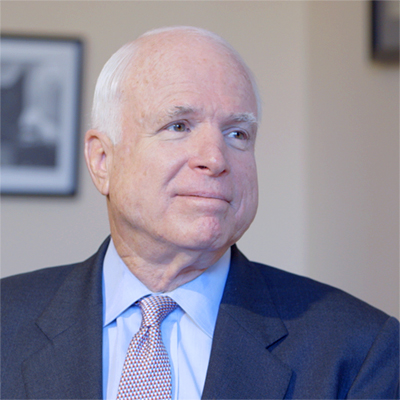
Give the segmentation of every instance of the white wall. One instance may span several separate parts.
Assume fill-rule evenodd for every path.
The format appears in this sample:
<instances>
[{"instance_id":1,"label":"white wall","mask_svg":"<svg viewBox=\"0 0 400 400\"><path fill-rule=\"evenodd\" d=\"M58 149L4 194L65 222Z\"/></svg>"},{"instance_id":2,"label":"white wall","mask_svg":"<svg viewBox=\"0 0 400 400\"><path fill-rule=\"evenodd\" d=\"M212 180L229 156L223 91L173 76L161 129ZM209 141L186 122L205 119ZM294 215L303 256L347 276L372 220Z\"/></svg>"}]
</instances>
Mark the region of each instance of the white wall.
<instances>
[{"instance_id":1,"label":"white wall","mask_svg":"<svg viewBox=\"0 0 400 400\"><path fill-rule=\"evenodd\" d=\"M308 103L307 154L307 265L311 276L340 287L394 314L399 315L399 100L399 66L387 66L371 63L369 56L369 4L357 1L337 2L311 2L308 8L307 40L309 51L307 74Z\"/></svg>"},{"instance_id":2,"label":"white wall","mask_svg":"<svg viewBox=\"0 0 400 400\"><path fill-rule=\"evenodd\" d=\"M260 206L256 221L238 245L250 258L313 277L343 288L392 314L398 314L398 69L374 66L367 57L368 21L366 2L237 1L205 2L68 1L26 2L1 1L2 30L6 32L33 33L80 36L85 39L85 64L82 135L88 124L91 99L96 78L104 62L119 46L151 28L182 24L200 26L214 31L228 40L243 56L258 78L264 103L263 121L259 133L257 153L260 182ZM104 200L96 192L85 169L81 153L79 195L74 198L61 199L2 197L2 276L47 266L78 261L92 254L109 231Z\"/></svg>"}]
</instances>

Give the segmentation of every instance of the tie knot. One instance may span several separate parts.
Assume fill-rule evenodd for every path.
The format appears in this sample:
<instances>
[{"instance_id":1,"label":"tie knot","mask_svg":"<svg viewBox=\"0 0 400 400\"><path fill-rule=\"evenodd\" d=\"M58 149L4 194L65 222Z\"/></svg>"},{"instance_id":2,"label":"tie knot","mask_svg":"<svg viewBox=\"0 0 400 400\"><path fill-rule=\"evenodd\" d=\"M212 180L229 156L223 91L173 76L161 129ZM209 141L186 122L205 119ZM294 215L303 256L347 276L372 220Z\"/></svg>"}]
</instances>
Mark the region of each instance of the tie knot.
<instances>
[{"instance_id":1,"label":"tie knot","mask_svg":"<svg viewBox=\"0 0 400 400\"><path fill-rule=\"evenodd\" d=\"M159 325L165 318L171 312L178 307L177 303L169 297L165 296L149 296L145 297L138 301L139 306L142 312L142 325L146 326L150 326Z\"/></svg>"}]
</instances>

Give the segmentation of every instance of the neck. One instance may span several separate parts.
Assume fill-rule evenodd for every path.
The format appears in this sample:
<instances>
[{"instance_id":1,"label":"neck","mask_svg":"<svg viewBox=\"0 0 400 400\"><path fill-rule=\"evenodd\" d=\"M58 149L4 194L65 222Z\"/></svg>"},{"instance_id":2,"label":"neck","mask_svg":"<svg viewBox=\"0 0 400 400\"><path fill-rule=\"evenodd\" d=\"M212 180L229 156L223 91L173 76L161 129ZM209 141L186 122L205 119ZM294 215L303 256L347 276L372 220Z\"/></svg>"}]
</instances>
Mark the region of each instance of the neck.
<instances>
[{"instance_id":1,"label":"neck","mask_svg":"<svg viewBox=\"0 0 400 400\"><path fill-rule=\"evenodd\" d=\"M217 261L226 251L228 247L214 251L210 251L186 249L178 249L174 246L162 244L157 245L146 243L142 240L138 241L130 237L128 241L116 232L112 232L112 236L115 247L119 255L131 272L149 289L153 292L169 292L196 278Z\"/></svg>"}]
</instances>

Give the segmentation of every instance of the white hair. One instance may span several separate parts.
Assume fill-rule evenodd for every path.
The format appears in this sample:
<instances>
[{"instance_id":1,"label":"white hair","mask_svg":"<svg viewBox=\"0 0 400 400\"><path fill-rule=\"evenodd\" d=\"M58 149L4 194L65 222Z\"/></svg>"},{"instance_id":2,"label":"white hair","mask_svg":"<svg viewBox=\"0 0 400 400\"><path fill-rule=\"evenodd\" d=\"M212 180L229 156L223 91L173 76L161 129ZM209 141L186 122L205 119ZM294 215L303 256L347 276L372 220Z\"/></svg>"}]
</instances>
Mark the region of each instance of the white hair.
<instances>
[{"instance_id":1,"label":"white hair","mask_svg":"<svg viewBox=\"0 0 400 400\"><path fill-rule=\"evenodd\" d=\"M128 71L131 64L140 45L139 41L135 40L122 46L118 51L113 54L104 66L98 78L95 89L92 110L92 128L104 133L109 137L114 144L119 140L121 131L121 101L123 90L123 86L128 75ZM261 101L257 85L254 77L251 71L237 51L227 42L222 38L212 32L200 28L185 26L175 26L173 27L166 27L152 30L145 33L138 38L139 39L156 35L168 32L175 32L180 31L186 35L190 35L200 38L208 38L223 48L242 66L250 81L256 98L257 104L258 119L261 119Z\"/></svg>"}]
</instances>

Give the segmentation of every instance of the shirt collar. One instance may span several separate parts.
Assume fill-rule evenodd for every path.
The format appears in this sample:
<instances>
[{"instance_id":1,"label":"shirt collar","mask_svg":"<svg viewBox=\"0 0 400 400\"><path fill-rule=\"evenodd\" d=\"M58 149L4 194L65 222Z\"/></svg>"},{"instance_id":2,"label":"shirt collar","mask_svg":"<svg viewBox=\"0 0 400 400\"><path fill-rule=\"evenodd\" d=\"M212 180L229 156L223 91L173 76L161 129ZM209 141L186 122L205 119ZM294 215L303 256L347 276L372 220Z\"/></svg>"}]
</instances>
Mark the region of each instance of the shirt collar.
<instances>
[{"instance_id":1,"label":"shirt collar","mask_svg":"<svg viewBox=\"0 0 400 400\"><path fill-rule=\"evenodd\" d=\"M183 285L168 293L168 296L172 298L205 333L212 338L217 317L219 307L229 270L231 254L230 248L224 255L197 278ZM104 259L103 278L103 300L104 327L112 322L133 304L142 297L153 293L140 281L130 271L116 251L113 241L111 239Z\"/></svg>"}]
</instances>

